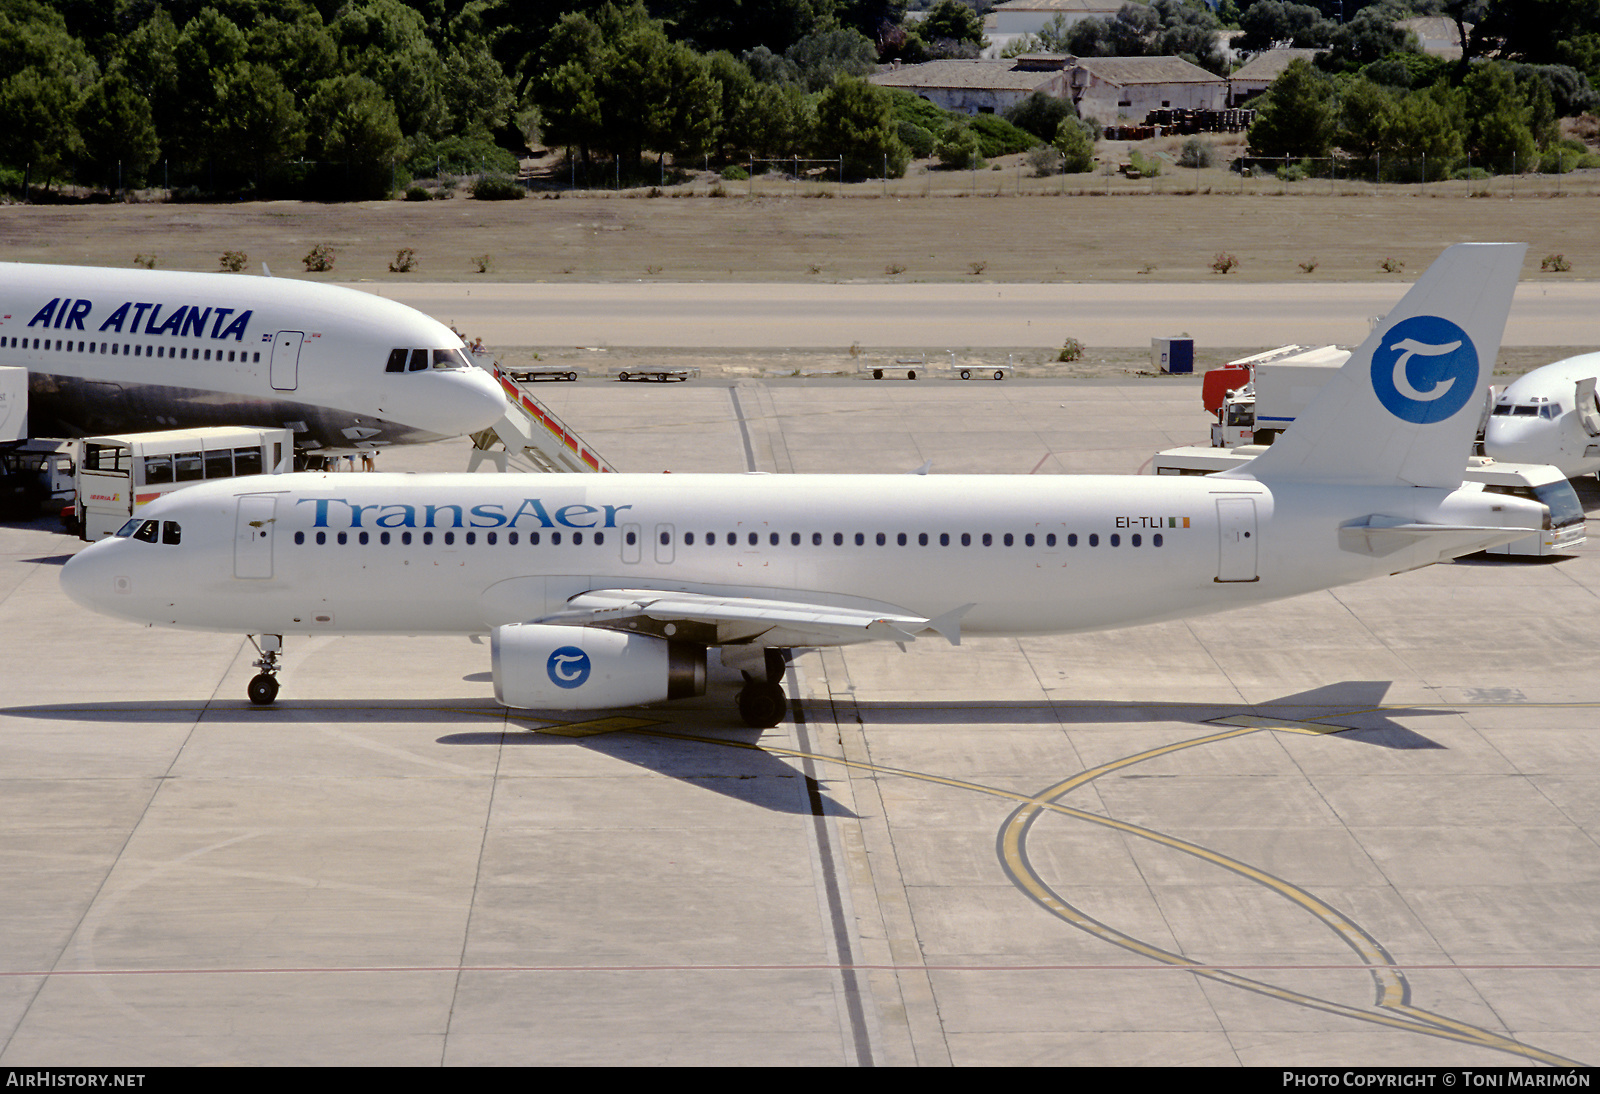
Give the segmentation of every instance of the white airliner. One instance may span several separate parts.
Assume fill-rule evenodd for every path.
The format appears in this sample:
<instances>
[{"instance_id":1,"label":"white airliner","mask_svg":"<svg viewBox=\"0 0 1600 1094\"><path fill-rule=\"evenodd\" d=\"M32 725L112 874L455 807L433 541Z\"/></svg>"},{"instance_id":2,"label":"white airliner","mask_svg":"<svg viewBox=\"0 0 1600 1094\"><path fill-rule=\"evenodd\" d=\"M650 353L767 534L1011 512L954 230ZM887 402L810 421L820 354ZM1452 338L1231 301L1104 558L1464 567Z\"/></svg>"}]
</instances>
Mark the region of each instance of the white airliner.
<instances>
[{"instance_id":1,"label":"white airliner","mask_svg":"<svg viewBox=\"0 0 1600 1094\"><path fill-rule=\"evenodd\" d=\"M336 452L440 439L488 428L505 413L505 400L494 380L466 359L460 338L441 323L406 306L352 289L270 277L0 263L0 363L29 369L30 432L37 436L71 437L168 428L230 425L292 428L297 448Z\"/></svg>"},{"instance_id":2,"label":"white airliner","mask_svg":"<svg viewBox=\"0 0 1600 1094\"><path fill-rule=\"evenodd\" d=\"M1600 353L1589 353L1562 360L1532 371L1513 382L1497 397L1485 429L1485 453L1498 460L1555 465L1568 478L1600 472L1600 405L1595 388L1600 375Z\"/></svg>"},{"instance_id":3,"label":"white airliner","mask_svg":"<svg viewBox=\"0 0 1600 1094\"><path fill-rule=\"evenodd\" d=\"M931 632L955 643L964 635L1030 635L1110 628L1222 610L1404 571L1523 537L1550 518L1539 501L1460 488L1479 413L1473 397L1497 350L1525 246L1474 243L1449 248L1279 441L1244 468L1209 477L676 475L528 476L303 474L276 478L269 489L232 482L200 485L154 502L113 537L87 547L65 565L61 582L73 600L102 612L153 625L251 634L262 653L249 698L263 705L275 699L282 635L489 634L496 700L510 707L571 710L624 706L704 693L708 647L747 677L738 704L747 724L770 727L784 716L783 670L791 650L878 640L905 644Z\"/></svg>"}]
</instances>

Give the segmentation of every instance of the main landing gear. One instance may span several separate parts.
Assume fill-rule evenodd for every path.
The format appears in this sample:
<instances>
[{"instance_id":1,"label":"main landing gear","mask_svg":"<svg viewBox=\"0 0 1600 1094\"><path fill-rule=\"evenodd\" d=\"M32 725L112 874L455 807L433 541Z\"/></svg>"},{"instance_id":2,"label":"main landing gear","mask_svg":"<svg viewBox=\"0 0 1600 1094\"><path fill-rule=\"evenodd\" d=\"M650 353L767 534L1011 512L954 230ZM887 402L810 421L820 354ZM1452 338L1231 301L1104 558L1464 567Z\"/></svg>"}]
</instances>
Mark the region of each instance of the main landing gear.
<instances>
[{"instance_id":1,"label":"main landing gear","mask_svg":"<svg viewBox=\"0 0 1600 1094\"><path fill-rule=\"evenodd\" d=\"M788 711L788 702L781 683L787 664L786 650L768 648L765 652L765 679L758 679L747 671L743 672L745 684L736 697L740 714L746 725L752 728L770 728L778 725Z\"/></svg>"},{"instance_id":2,"label":"main landing gear","mask_svg":"<svg viewBox=\"0 0 1600 1094\"><path fill-rule=\"evenodd\" d=\"M278 661L282 651L282 636L262 634L258 642L255 636L248 636L261 656L252 665L261 670L249 683L246 694L253 705L269 705L274 702L278 694L279 686L276 676L280 669Z\"/></svg>"}]
</instances>

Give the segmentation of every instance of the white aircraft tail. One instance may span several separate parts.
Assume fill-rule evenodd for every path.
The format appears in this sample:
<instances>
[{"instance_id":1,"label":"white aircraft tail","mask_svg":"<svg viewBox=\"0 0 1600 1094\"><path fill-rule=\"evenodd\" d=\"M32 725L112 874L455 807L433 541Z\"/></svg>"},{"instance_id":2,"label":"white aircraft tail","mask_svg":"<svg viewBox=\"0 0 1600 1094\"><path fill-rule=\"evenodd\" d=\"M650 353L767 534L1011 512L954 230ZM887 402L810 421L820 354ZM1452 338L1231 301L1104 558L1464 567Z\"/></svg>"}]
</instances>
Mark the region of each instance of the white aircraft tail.
<instances>
[{"instance_id":1,"label":"white aircraft tail","mask_svg":"<svg viewBox=\"0 0 1600 1094\"><path fill-rule=\"evenodd\" d=\"M1249 463L1224 475L1264 480L1454 488L1461 484L1479 419L1479 399L1493 367L1526 249L1526 244L1457 244L1441 255L1276 442Z\"/></svg>"}]
</instances>

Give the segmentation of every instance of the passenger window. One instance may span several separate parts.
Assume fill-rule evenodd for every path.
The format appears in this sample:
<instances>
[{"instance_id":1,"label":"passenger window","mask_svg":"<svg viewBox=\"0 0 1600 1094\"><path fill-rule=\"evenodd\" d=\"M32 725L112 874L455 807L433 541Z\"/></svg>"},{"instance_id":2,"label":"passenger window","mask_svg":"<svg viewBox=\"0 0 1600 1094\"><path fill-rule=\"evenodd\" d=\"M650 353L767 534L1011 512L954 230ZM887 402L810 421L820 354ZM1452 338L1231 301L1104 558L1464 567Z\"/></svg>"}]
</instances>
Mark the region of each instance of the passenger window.
<instances>
[{"instance_id":1,"label":"passenger window","mask_svg":"<svg viewBox=\"0 0 1600 1094\"><path fill-rule=\"evenodd\" d=\"M1163 545L1163 536L1159 533L1153 535L1152 540L1152 546L1158 548Z\"/></svg>"},{"instance_id":2,"label":"passenger window","mask_svg":"<svg viewBox=\"0 0 1600 1094\"><path fill-rule=\"evenodd\" d=\"M1099 539L1098 534L1090 534L1088 538L1088 544L1090 547L1094 547L1098 546Z\"/></svg>"}]
</instances>

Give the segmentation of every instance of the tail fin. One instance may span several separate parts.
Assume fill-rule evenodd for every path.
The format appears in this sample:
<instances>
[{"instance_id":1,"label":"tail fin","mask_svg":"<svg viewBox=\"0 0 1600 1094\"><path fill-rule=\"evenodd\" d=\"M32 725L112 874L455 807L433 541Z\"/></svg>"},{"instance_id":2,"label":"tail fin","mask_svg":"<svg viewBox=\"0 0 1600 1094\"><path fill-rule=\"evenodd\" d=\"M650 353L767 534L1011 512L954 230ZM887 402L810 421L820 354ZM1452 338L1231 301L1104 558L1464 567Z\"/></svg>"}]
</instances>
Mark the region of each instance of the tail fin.
<instances>
[{"instance_id":1,"label":"tail fin","mask_svg":"<svg viewBox=\"0 0 1600 1094\"><path fill-rule=\"evenodd\" d=\"M1459 244L1446 249L1283 435L1260 456L1226 475L1264 480L1442 487L1460 486L1479 418L1478 398L1493 367L1526 248L1526 244Z\"/></svg>"}]
</instances>

